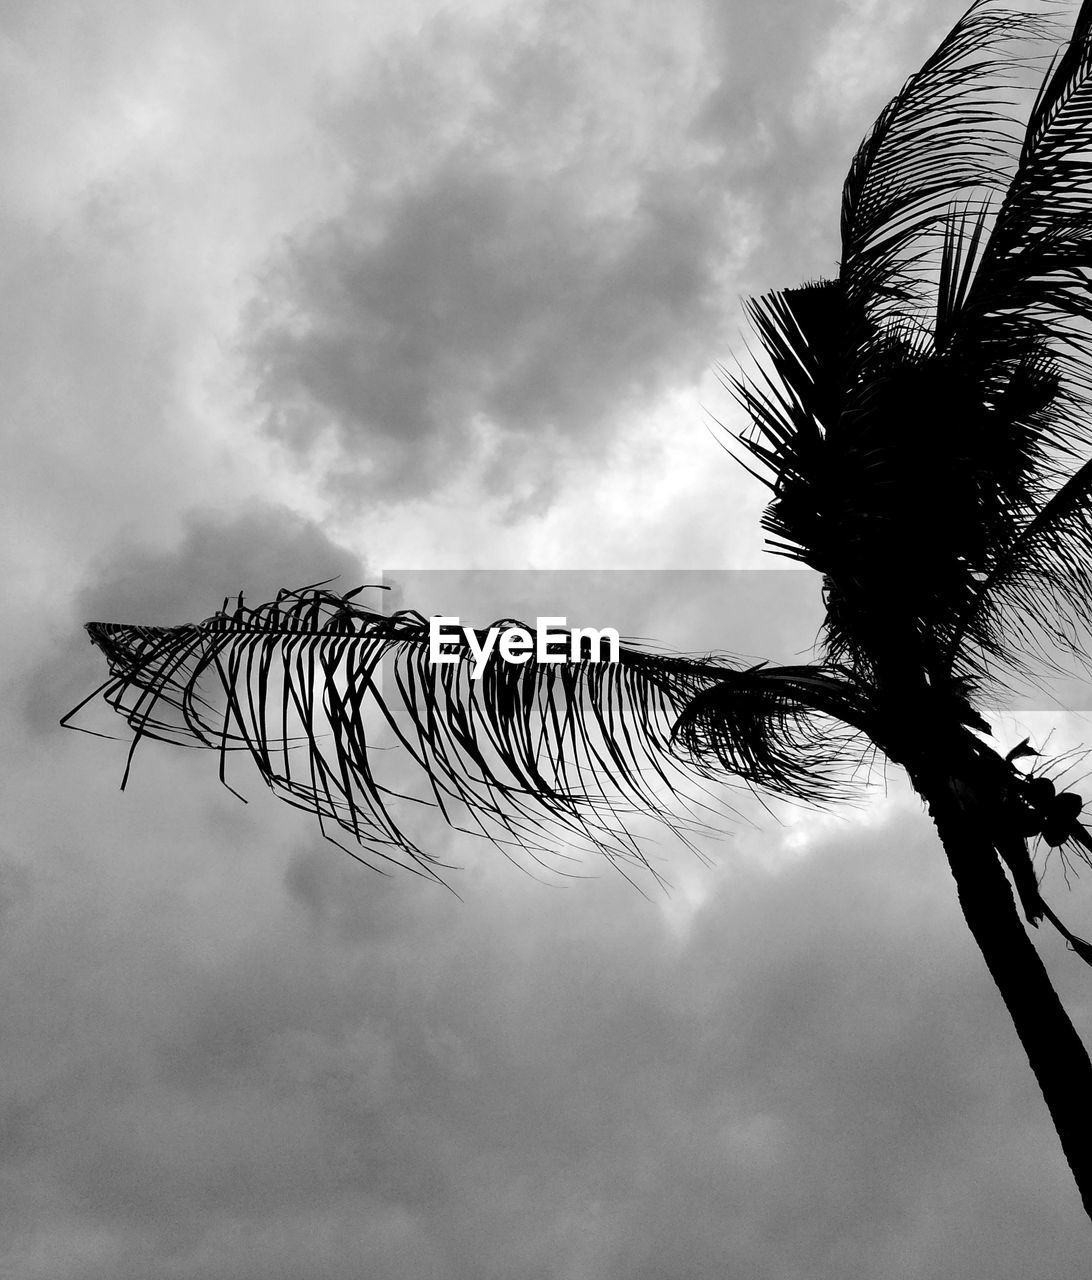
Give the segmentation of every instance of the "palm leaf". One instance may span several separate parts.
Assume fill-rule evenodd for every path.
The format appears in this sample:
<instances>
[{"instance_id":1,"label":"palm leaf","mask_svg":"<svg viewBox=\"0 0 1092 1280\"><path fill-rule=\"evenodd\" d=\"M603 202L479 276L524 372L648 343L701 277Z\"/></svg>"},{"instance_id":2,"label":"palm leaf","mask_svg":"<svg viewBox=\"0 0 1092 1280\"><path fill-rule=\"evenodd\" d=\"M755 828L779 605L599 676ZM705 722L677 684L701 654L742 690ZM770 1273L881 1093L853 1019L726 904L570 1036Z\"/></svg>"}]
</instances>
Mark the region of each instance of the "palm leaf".
<instances>
[{"instance_id":1,"label":"palm leaf","mask_svg":"<svg viewBox=\"0 0 1092 1280\"><path fill-rule=\"evenodd\" d=\"M950 655L955 661L960 645L1016 668L1027 669L1036 652L1035 635L1045 631L1051 644L1081 656L1092 621L1092 469L1081 461L1092 451L1092 289L1092 0L1084 0L1071 39L1046 76L1030 117L1016 170L957 316L950 325L952 357L975 369L998 425L1019 441L1021 478L995 520L995 553L952 635Z\"/></svg>"},{"instance_id":2,"label":"palm leaf","mask_svg":"<svg viewBox=\"0 0 1092 1280\"><path fill-rule=\"evenodd\" d=\"M879 732L869 695L842 669L807 666L772 668L758 666L711 685L693 695L677 719L672 736L695 760L717 765L728 774L801 798L823 801L842 794L846 763L856 752L860 757L862 738Z\"/></svg>"},{"instance_id":3,"label":"palm leaf","mask_svg":"<svg viewBox=\"0 0 1092 1280\"><path fill-rule=\"evenodd\" d=\"M1086 661L1087 632L1092 624L1092 461L1078 468L1019 530L1010 545L981 582L965 613L961 616L949 642L949 662L975 662L972 645L984 659L1034 676L1043 662L1054 668L1057 649Z\"/></svg>"},{"instance_id":4,"label":"palm leaf","mask_svg":"<svg viewBox=\"0 0 1092 1280\"><path fill-rule=\"evenodd\" d=\"M928 232L942 232L951 208L1004 191L1014 167L1014 153L1019 134L1013 120L1019 70L1025 63L1019 55L1024 41L1045 33L1044 24L1025 12L995 7L986 0L978 0L962 16L935 51L884 109L856 152L844 185L841 216L842 278L852 307L871 313L873 321L892 304L903 307L922 290L913 268L928 253Z\"/></svg>"},{"instance_id":5,"label":"palm leaf","mask_svg":"<svg viewBox=\"0 0 1092 1280\"><path fill-rule=\"evenodd\" d=\"M240 600L197 625L164 628L94 623L86 629L108 660L111 678L62 721L100 695L134 730L129 759L143 737L216 750L223 782L230 753L244 751L272 790L290 803L335 823L380 857L431 875L440 863L406 832L399 810L418 802L436 806L452 826L529 850L542 850L545 832L557 840L585 839L616 860L643 860L626 818L649 813L681 831L674 802L685 780L702 782L727 765L741 779L790 797L815 801L841 796L840 771L850 739L830 732L830 716L858 719L864 714L848 681L821 669L735 668L724 658L692 658L621 644L617 661L504 661L497 647L474 680L474 654L465 638L453 645L454 663L438 665L430 660L430 621L412 610L385 615L318 587L280 593L276 600L250 609ZM406 764L413 764L424 786L405 791ZM494 625L500 633L523 624L509 619ZM402 761L390 769L389 747Z\"/></svg>"},{"instance_id":6,"label":"palm leaf","mask_svg":"<svg viewBox=\"0 0 1092 1280\"><path fill-rule=\"evenodd\" d=\"M802 561L821 572L830 571L828 543L831 529L827 501L838 505L839 472L826 441L841 412L847 379L846 309L840 281L818 281L800 288L773 292L747 303L747 310L770 367L759 371L757 379L727 373L725 382L751 419L751 430L735 438L761 465L765 474L754 473L776 494L762 521L774 553Z\"/></svg>"},{"instance_id":7,"label":"palm leaf","mask_svg":"<svg viewBox=\"0 0 1092 1280\"><path fill-rule=\"evenodd\" d=\"M1091 313L1085 271L1092 266L1092 41L1092 2L1084 0L1069 43L1045 79L1029 118L1017 168L1003 198L970 299L979 322L1009 334L1014 324L1019 333L1051 331L1060 314L1085 320Z\"/></svg>"}]
</instances>

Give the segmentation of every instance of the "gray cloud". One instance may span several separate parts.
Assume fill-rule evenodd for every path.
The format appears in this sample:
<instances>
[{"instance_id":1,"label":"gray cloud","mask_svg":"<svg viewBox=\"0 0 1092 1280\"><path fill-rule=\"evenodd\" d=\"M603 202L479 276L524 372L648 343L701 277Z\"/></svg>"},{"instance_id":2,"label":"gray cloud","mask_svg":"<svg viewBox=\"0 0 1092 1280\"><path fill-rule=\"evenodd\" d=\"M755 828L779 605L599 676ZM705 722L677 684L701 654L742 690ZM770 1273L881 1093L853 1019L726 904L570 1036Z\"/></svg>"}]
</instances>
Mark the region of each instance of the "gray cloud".
<instances>
[{"instance_id":1,"label":"gray cloud","mask_svg":"<svg viewBox=\"0 0 1092 1280\"><path fill-rule=\"evenodd\" d=\"M57 923L8 935L8 972L18 974L3 1039L9 1123L3 1164L23 1221L41 1229L8 1237L21 1276L222 1276L375 1277L583 1276L606 1280L719 1274L908 1280L1078 1275L1085 1243L1079 1208L1002 1008L964 932L938 850L922 822L901 818L868 834L844 835L775 873L730 858L682 938L657 909L614 878L550 891L483 855L469 874L465 904L406 879L385 884L350 866L333 850L295 850L272 830L200 854L190 868L142 880L104 852L62 886L35 873L35 907ZM156 928L116 931L148 909ZM31 1018L32 1004L48 996L49 1020ZM200 919L216 893L218 923ZM269 892L279 864L285 891Z\"/></svg>"},{"instance_id":2,"label":"gray cloud","mask_svg":"<svg viewBox=\"0 0 1092 1280\"><path fill-rule=\"evenodd\" d=\"M90 619L131 621L155 625L171 625L199 620L221 606L223 595L236 595L241 589L253 604L272 598L280 587L298 587L333 577L339 579L332 589L352 590L363 572L361 558L333 542L318 524L282 506L254 501L235 513L213 510L191 512L177 544L158 552L124 541L115 546L95 579L78 596L78 606Z\"/></svg>"},{"instance_id":3,"label":"gray cloud","mask_svg":"<svg viewBox=\"0 0 1092 1280\"><path fill-rule=\"evenodd\" d=\"M68 228L43 234L24 226L0 228L9 262L5 275L6 307L0 321L0 350L7 372L6 421L20 443L19 466L4 475L4 519L24 557L30 561L52 540L87 544L89 526L110 528L123 494L129 519L149 518L192 476L190 457L179 453L168 480L163 456L172 443L165 419L175 404L176 363L171 321L133 279L124 244L86 243L80 231Z\"/></svg>"},{"instance_id":4,"label":"gray cloud","mask_svg":"<svg viewBox=\"0 0 1092 1280\"><path fill-rule=\"evenodd\" d=\"M703 91L701 61L669 35L666 14L639 23L631 45L600 15L565 5L504 17L488 27L437 20L412 44L388 54L377 87L339 110L329 126L353 172L346 213L296 237L273 272L250 339L272 432L306 451L329 429L339 449L329 475L339 489L366 490L383 498L427 491L466 466L485 464L490 487L509 485L515 450L547 489L572 454L586 462L601 457L615 429L668 386L696 379L711 361L723 312L719 276L734 251L731 203L714 177L717 148L687 136ZM415 129L409 173L384 171L385 140L370 118L388 120L406 103Z\"/></svg>"},{"instance_id":5,"label":"gray cloud","mask_svg":"<svg viewBox=\"0 0 1092 1280\"><path fill-rule=\"evenodd\" d=\"M717 89L707 100L694 127L698 136L712 138L726 148L723 181L742 198L754 232L747 256L734 273L733 288L752 295L837 271L841 188L851 159L867 128L907 77L920 66L958 16L960 8L929 0L881 6L867 25L861 22L860 6L840 0L819 0L803 8L792 0L769 0L761 5L710 5L711 32L722 73Z\"/></svg>"},{"instance_id":6,"label":"gray cloud","mask_svg":"<svg viewBox=\"0 0 1092 1280\"><path fill-rule=\"evenodd\" d=\"M284 507L255 501L233 514L211 510L190 513L177 544L154 550L136 542L132 535L120 539L86 568L86 579L41 640L35 668L21 683L21 702L29 724L42 734L53 735L58 718L107 676L101 656L88 642L82 624L93 620L169 626L200 621L221 607L225 598L243 592L252 605L274 598L280 587L297 588L335 577L334 590L348 591L366 581L361 559L331 541L318 525Z\"/></svg>"}]
</instances>

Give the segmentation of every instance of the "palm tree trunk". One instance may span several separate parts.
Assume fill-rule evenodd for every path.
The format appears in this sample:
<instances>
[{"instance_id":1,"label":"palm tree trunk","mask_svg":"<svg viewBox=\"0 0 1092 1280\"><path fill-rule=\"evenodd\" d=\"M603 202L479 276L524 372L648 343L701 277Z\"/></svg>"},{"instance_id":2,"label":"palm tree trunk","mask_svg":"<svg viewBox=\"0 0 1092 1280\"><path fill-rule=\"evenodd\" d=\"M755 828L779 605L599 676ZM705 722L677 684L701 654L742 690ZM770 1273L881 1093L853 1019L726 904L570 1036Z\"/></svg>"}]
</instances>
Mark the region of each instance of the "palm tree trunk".
<instances>
[{"instance_id":1,"label":"palm tree trunk","mask_svg":"<svg viewBox=\"0 0 1092 1280\"><path fill-rule=\"evenodd\" d=\"M974 792L952 775L929 771L929 776L914 776L915 787L926 801L944 847L956 883L962 911L1011 1016L1040 1087L1088 1215L1092 1219L1092 1063L1057 994L1019 915L1010 886L989 836L968 799Z\"/></svg>"}]
</instances>

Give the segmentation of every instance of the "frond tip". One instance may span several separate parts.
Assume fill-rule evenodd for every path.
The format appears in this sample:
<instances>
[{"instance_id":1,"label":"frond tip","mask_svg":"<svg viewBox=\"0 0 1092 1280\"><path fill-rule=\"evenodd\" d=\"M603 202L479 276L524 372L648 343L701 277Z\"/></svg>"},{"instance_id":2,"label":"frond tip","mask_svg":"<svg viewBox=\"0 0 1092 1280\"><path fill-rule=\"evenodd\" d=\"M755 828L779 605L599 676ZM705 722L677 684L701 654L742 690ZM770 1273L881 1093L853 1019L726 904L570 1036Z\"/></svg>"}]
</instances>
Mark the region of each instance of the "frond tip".
<instances>
[{"instance_id":1,"label":"frond tip","mask_svg":"<svg viewBox=\"0 0 1092 1280\"><path fill-rule=\"evenodd\" d=\"M396 813L409 803L435 806L450 825L529 852L586 841L614 860L646 863L626 822L639 814L653 816L681 834L696 825L678 817L682 782L722 777L726 768L749 783L811 800L836 796L836 752L828 746L826 771L791 767L802 725L837 712L842 690L833 676L808 668L739 670L721 658L690 658L619 644L616 660L511 661L498 644L481 659L482 633L452 641L447 662L437 663L430 652L430 621L413 610L385 615L313 586L250 609L240 600L198 624L170 628L89 623L88 635L109 661L110 678L62 720L64 724L99 694L134 730L129 759L142 737L216 750L224 785L229 752L247 752L270 789L290 803L339 826L380 858L434 877L441 862L410 838ZM509 618L489 629L503 634L523 625Z\"/></svg>"}]
</instances>

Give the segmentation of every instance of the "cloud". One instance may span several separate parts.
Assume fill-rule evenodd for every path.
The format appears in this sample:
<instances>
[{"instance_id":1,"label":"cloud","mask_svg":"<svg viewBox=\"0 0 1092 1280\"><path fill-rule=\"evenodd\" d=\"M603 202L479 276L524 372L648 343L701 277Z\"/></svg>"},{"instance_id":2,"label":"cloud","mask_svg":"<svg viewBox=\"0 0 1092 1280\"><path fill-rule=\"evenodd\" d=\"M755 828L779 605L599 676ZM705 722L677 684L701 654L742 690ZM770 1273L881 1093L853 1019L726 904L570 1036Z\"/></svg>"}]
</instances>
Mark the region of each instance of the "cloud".
<instances>
[{"instance_id":1,"label":"cloud","mask_svg":"<svg viewBox=\"0 0 1092 1280\"><path fill-rule=\"evenodd\" d=\"M39 733L53 736L59 718L107 676L101 654L89 645L82 626L90 620L161 626L199 622L222 607L225 597L243 593L252 606L274 598L281 587L298 588L333 578L332 589L348 591L367 581L360 557L333 542L318 524L278 504L247 502L235 513L212 510L191 512L185 520L178 544L156 549L138 543L132 535L119 539L87 568L87 581L59 608L49 631L38 637L36 660L21 684L21 703L28 723Z\"/></svg>"},{"instance_id":2,"label":"cloud","mask_svg":"<svg viewBox=\"0 0 1092 1280\"><path fill-rule=\"evenodd\" d=\"M716 146L695 144L688 131L710 75L691 39L696 13L687 9L653 17L625 4L605 15L569 5L552 5L475 22L438 17L411 42L387 49L367 92L332 113L330 131L353 175L345 213L296 234L270 276L249 340L272 433L303 451L334 443L329 479L341 492L364 490L383 499L428 491L467 466L485 466L488 487L503 490L518 459L534 454L534 470L547 487L572 459L594 463L627 418L672 386L697 379L714 354L723 304L719 285L726 260L734 255L731 202L715 179ZM394 127L414 135L387 167Z\"/></svg>"},{"instance_id":3,"label":"cloud","mask_svg":"<svg viewBox=\"0 0 1092 1280\"><path fill-rule=\"evenodd\" d=\"M758 871L741 850L712 872L685 936L673 930L667 913L612 876L558 891L524 878L484 849L461 884L465 902L406 878L382 883L327 848L296 848L257 812L248 815L249 832L197 850L180 832L155 837L161 871L141 877L130 854L109 852L107 829L91 837L95 865L69 861L66 881L34 873L34 917L7 939L10 992L4 1049L9 1125L3 1166L25 1226L12 1256L25 1276L261 1277L277 1266L295 1276L470 1279L481 1275L617 1278L724 1274L839 1280L883 1274L895 1280L1078 1274L1084 1245L1079 1206L1001 1005L963 927L940 853L924 822L895 807L886 825L841 835L776 870ZM966 1222L988 1224L969 1247ZM31 1016L48 992L49 1019Z\"/></svg>"},{"instance_id":4,"label":"cloud","mask_svg":"<svg viewBox=\"0 0 1092 1280\"><path fill-rule=\"evenodd\" d=\"M710 35L722 72L716 91L707 99L695 124L696 133L725 147L722 179L742 199L753 231L747 254L734 273L734 288L751 295L836 273L840 254L839 221L842 185L856 148L884 105L933 50L959 13L929 0L885 7L881 18L874 5L823 0L802 7L793 0L770 0L762 6L739 4L709 7Z\"/></svg>"},{"instance_id":5,"label":"cloud","mask_svg":"<svg viewBox=\"0 0 1092 1280\"><path fill-rule=\"evenodd\" d=\"M178 544L162 551L143 548L128 540L115 546L96 579L81 592L77 603L90 619L134 621L158 626L197 621L220 608L224 594L234 595L245 589L246 598L255 604L273 598L280 587L299 587L335 577L334 590L355 589L363 572L361 558L333 542L319 524L283 506L253 501L234 513L214 509L190 513Z\"/></svg>"}]
</instances>

